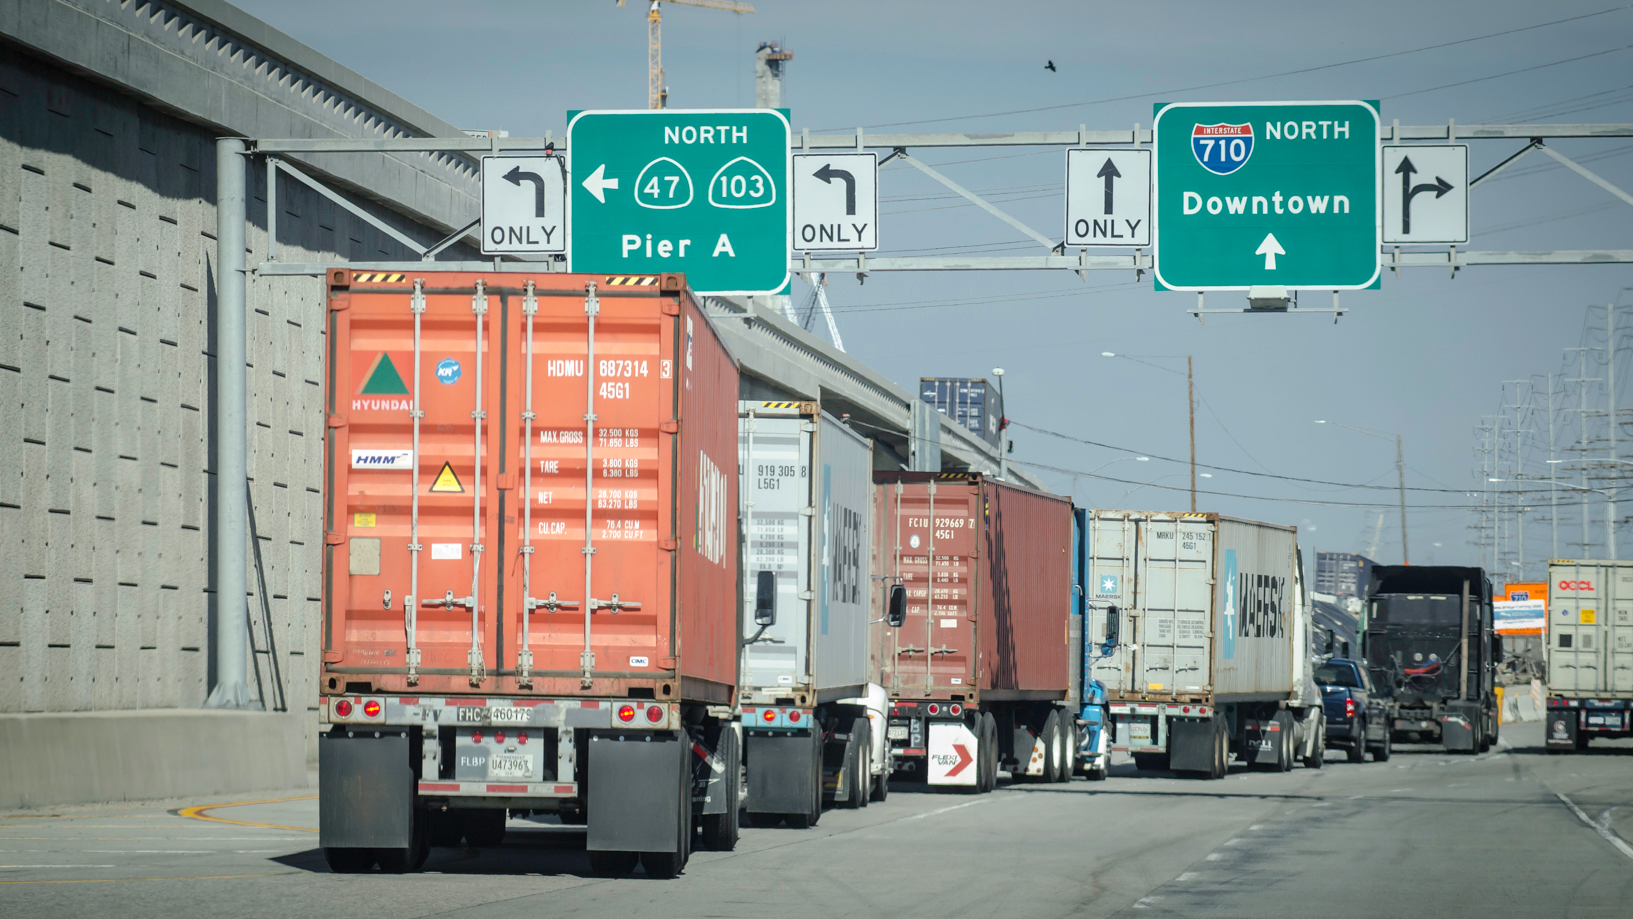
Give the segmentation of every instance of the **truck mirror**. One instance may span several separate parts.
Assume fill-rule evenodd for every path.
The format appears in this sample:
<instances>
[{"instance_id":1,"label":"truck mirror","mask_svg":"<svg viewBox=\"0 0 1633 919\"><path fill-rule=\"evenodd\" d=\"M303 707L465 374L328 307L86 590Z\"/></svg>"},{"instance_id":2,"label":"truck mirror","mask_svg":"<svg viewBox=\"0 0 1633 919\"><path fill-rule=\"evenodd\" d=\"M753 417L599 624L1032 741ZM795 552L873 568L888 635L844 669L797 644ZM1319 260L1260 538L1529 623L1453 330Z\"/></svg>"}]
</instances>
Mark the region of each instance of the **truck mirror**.
<instances>
[{"instance_id":1,"label":"truck mirror","mask_svg":"<svg viewBox=\"0 0 1633 919\"><path fill-rule=\"evenodd\" d=\"M1501 636L1494 634L1492 638L1492 656L1494 661L1501 662L1504 658L1503 640Z\"/></svg>"},{"instance_id":2,"label":"truck mirror","mask_svg":"<svg viewBox=\"0 0 1633 919\"><path fill-rule=\"evenodd\" d=\"M889 627L898 628L904 625L906 617L905 606L905 588L902 584L890 585L888 597L888 604L886 620Z\"/></svg>"},{"instance_id":3,"label":"truck mirror","mask_svg":"<svg viewBox=\"0 0 1633 919\"><path fill-rule=\"evenodd\" d=\"M776 579L775 572L761 569L757 573L756 586L756 599L754 621L757 626L768 627L776 623Z\"/></svg>"},{"instance_id":4,"label":"truck mirror","mask_svg":"<svg viewBox=\"0 0 1633 919\"><path fill-rule=\"evenodd\" d=\"M1334 631L1328 627L1325 632L1324 654L1330 656L1334 653L1336 640Z\"/></svg>"},{"instance_id":5,"label":"truck mirror","mask_svg":"<svg viewBox=\"0 0 1633 919\"><path fill-rule=\"evenodd\" d=\"M1347 639L1341 642L1341 648L1342 656L1346 659L1353 659L1350 652L1350 643Z\"/></svg>"},{"instance_id":6,"label":"truck mirror","mask_svg":"<svg viewBox=\"0 0 1633 919\"><path fill-rule=\"evenodd\" d=\"M1115 648L1118 642L1120 629L1120 612L1118 607L1114 605L1107 608L1104 638L1107 648Z\"/></svg>"}]
</instances>

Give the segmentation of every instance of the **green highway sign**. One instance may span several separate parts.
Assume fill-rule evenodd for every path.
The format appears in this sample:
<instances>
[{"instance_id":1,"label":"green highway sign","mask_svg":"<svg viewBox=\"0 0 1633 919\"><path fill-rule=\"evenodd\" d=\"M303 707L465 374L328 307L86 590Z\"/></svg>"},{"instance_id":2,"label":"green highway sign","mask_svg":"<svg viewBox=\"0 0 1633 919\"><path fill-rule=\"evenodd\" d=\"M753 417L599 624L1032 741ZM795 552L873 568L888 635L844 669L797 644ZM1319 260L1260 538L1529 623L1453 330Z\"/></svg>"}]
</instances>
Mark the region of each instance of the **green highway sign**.
<instances>
[{"instance_id":1,"label":"green highway sign","mask_svg":"<svg viewBox=\"0 0 1633 919\"><path fill-rule=\"evenodd\" d=\"M1381 232L1379 116L1376 105L1361 101L1269 103L1177 103L1158 106L1153 132L1155 151L1153 249L1154 274L1158 285L1177 290L1231 290L1263 285L1297 289L1362 289L1378 281Z\"/></svg>"},{"instance_id":2,"label":"green highway sign","mask_svg":"<svg viewBox=\"0 0 1633 919\"><path fill-rule=\"evenodd\" d=\"M791 246L789 208L789 123L781 111L757 110L688 110L582 111L568 124L569 192L567 203L567 257L570 271L621 274L684 272L695 291L719 294L769 294L785 287Z\"/></svg>"}]
</instances>

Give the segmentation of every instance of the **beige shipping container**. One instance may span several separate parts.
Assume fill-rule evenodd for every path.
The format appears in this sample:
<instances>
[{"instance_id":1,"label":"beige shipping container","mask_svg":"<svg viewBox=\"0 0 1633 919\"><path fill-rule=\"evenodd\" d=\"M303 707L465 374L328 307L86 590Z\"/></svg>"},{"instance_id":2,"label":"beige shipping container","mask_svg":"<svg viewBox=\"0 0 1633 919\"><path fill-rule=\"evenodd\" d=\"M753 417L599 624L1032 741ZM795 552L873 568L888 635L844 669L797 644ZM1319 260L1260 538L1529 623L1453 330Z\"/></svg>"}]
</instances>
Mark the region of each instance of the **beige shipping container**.
<instances>
[{"instance_id":1,"label":"beige shipping container","mask_svg":"<svg viewBox=\"0 0 1633 919\"><path fill-rule=\"evenodd\" d=\"M1547 686L1549 695L1567 698L1633 699L1633 561L1591 560L1556 560L1550 564L1546 631L1547 659Z\"/></svg>"}]
</instances>

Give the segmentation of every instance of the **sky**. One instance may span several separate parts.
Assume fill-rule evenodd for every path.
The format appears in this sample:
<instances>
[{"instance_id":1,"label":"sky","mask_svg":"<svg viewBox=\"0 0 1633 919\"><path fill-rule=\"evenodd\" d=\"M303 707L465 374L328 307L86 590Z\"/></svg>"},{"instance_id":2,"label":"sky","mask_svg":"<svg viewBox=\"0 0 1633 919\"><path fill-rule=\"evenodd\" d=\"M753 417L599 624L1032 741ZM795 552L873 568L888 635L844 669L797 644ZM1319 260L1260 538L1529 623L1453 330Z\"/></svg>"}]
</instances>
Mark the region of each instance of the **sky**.
<instances>
[{"instance_id":1,"label":"sky","mask_svg":"<svg viewBox=\"0 0 1633 919\"><path fill-rule=\"evenodd\" d=\"M1405 270L1376 290L1344 294L1345 315L1189 316L1195 295L1158 291L1131 272L1094 271L1087 282L1065 272L914 273L830 276L828 291L848 351L910 390L921 376L1004 376L1015 461L1096 475L1037 471L1050 487L1089 507L1187 510L1188 454L1184 356L1195 360L1197 458L1212 476L1199 481L1198 509L1299 526L1303 551L1367 551L1383 563L1402 560L1393 435L1402 436L1408 488L1406 502L1411 562L1481 564L1466 490L1482 488L1476 427L1514 395L1502 383L1562 372L1566 348L1603 341L1604 304L1633 304L1633 265ZM1151 122L1153 102L1372 99L1403 125L1502 123L1633 123L1633 9L1599 0L1553 2L1189 3L755 1L751 16L664 4L663 59L672 108L752 107L754 49L765 40L792 50L783 97L795 130L926 131L1117 130ZM646 3L373 0L238 0L248 12L461 128L506 130L514 137L564 133L567 109L646 107ZM1633 249L1633 207L1537 153L1471 193L1471 250ZM1042 249L907 166L881 170L880 254L1039 254ZM914 154L1046 235L1061 237L1064 155L1056 148L925 149ZM1633 139L1550 141L1551 146L1624 189L1633 189ZM1552 548L1547 497L1525 516L1526 564L1507 579L1538 577ZM1603 502L1594 494L1594 546L1582 548L1575 516L1561 515L1560 555L1603 556ZM1520 149L1522 141L1472 141L1469 167L1476 175ZM1531 436L1523 472L1546 476L1546 446ZM1620 372L1618 405L1633 405L1633 366ZM1605 378L1602 352L1592 357L1587 377ZM1392 435L1372 437L1318 419ZM1210 309L1240 302L1216 293ZM1116 447L1086 446L1039 430Z\"/></svg>"}]
</instances>

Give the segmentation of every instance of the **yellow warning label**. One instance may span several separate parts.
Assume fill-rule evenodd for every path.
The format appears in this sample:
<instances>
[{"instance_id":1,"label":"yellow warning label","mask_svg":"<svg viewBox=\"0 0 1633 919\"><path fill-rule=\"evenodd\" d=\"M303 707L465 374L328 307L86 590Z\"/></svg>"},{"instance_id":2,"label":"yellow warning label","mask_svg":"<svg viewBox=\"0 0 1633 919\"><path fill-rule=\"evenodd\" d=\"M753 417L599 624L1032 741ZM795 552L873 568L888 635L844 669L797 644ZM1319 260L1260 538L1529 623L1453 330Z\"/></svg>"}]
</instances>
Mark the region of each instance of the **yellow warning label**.
<instances>
[{"instance_id":1,"label":"yellow warning label","mask_svg":"<svg viewBox=\"0 0 1633 919\"><path fill-rule=\"evenodd\" d=\"M373 513L363 513L359 512L354 514L354 526L360 528L372 528L376 526L376 515Z\"/></svg>"},{"instance_id":2,"label":"yellow warning label","mask_svg":"<svg viewBox=\"0 0 1633 919\"><path fill-rule=\"evenodd\" d=\"M1592 609L1582 609L1580 612L1580 624L1596 624L1596 611Z\"/></svg>"},{"instance_id":3,"label":"yellow warning label","mask_svg":"<svg viewBox=\"0 0 1633 919\"><path fill-rule=\"evenodd\" d=\"M451 466L451 462L445 462L428 490L433 493L463 493L464 490L460 481Z\"/></svg>"}]
</instances>

